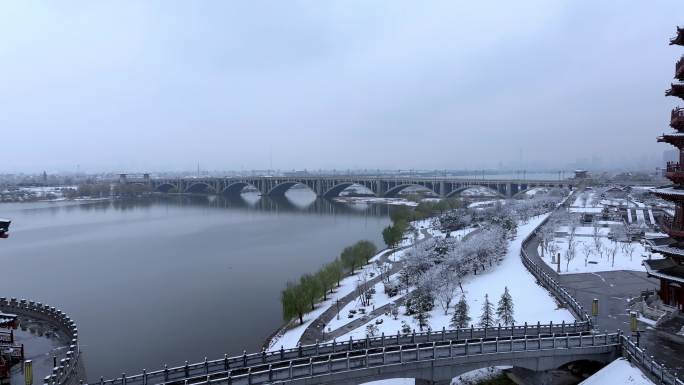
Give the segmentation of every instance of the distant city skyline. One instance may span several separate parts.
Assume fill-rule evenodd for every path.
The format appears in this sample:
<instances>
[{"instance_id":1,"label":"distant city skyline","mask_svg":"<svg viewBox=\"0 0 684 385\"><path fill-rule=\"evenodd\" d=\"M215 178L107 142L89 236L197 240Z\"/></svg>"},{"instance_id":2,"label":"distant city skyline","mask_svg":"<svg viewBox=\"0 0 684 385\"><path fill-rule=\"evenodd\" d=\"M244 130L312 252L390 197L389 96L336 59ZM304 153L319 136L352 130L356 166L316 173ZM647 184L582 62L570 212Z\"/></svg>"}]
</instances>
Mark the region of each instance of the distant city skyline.
<instances>
[{"instance_id":1,"label":"distant city skyline","mask_svg":"<svg viewBox=\"0 0 684 385\"><path fill-rule=\"evenodd\" d=\"M672 63L680 53L666 44L684 18L681 1L669 0L654 3L525 0L517 2L430 2L388 1L227 3L219 1L196 2L78 1L60 3L29 1L0 3L0 125L2 129L0 173L74 171L78 164L83 172L193 170L198 162L206 170L295 169L495 169L502 163L505 168L567 169L572 167L652 170L662 165L664 148L654 137L668 131L669 110L677 103L663 96L673 77Z\"/></svg>"}]
</instances>

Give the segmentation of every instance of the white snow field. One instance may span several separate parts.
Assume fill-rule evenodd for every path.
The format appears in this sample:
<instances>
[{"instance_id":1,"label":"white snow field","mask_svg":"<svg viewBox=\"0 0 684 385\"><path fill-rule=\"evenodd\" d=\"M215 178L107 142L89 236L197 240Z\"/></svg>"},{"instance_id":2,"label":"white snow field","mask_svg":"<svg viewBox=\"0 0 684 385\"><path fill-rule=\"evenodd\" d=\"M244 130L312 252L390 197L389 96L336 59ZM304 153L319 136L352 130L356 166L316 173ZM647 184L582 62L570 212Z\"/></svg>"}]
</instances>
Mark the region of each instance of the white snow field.
<instances>
[{"instance_id":1,"label":"white snow field","mask_svg":"<svg viewBox=\"0 0 684 385\"><path fill-rule=\"evenodd\" d=\"M640 369L634 366L625 359L623 358L619 358L614 361L584 381L579 384L582 385L656 385L651 380L642 373Z\"/></svg>"},{"instance_id":2,"label":"white snow field","mask_svg":"<svg viewBox=\"0 0 684 385\"><path fill-rule=\"evenodd\" d=\"M556 253L561 253L560 274L586 273L621 270L644 271L642 262L648 258L657 259L663 257L658 254L651 254L645 250L644 246L638 242L632 242L628 245L623 242L614 242L604 236L599 237L601 248L601 253L597 252L593 237L575 235L575 257L567 264L566 254L569 246L569 237L555 237L553 243L558 249ZM542 252L542 247L538 246L538 251L544 262L558 272L557 263L552 262L552 256L548 251ZM588 258L585 252L585 246L589 249ZM612 252L617 247L614 259ZM576 234L582 234L579 230Z\"/></svg>"},{"instance_id":3,"label":"white snow field","mask_svg":"<svg viewBox=\"0 0 684 385\"><path fill-rule=\"evenodd\" d=\"M472 324L477 324L485 294L489 294L489 299L495 306L503 292L507 286L513 299L515 324L545 322L551 321L555 323L566 322L575 322L572 314L565 309L559 309L553 297L543 288L536 284L536 280L527 270L522 263L520 257L522 241L544 220L547 215L534 218L525 224L519 223L516 237L509 244L507 252L501 264L477 275L469 275L463 283L464 292L470 308L469 313ZM390 315L383 315L377 318L382 320L381 324L376 325L378 329L378 334L383 332L387 335L394 335L402 328L402 321L408 323L412 329L419 330L417 321L411 316L405 315L406 307L400 306L397 320ZM432 330L439 331L444 327L450 329L449 323L453 313L453 306L462 295L458 290L447 316L439 304L430 312L429 325ZM366 325L375 324L375 319L342 336L338 340L353 338L366 338Z\"/></svg>"}]
</instances>

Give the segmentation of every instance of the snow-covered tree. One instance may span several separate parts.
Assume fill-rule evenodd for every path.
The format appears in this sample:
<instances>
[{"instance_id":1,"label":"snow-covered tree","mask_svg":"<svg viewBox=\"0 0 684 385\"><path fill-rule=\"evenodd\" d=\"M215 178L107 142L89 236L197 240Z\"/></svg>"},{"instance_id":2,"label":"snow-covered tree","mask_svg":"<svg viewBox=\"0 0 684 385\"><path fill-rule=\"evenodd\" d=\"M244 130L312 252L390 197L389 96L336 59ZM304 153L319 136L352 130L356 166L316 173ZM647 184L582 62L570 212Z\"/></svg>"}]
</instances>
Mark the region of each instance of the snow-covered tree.
<instances>
[{"instance_id":1,"label":"snow-covered tree","mask_svg":"<svg viewBox=\"0 0 684 385\"><path fill-rule=\"evenodd\" d=\"M514 309L512 296L510 294L507 287L505 287L505 290L500 299L498 303L497 312L498 319L501 324L506 325L514 325L515 321L514 316Z\"/></svg>"},{"instance_id":2,"label":"snow-covered tree","mask_svg":"<svg viewBox=\"0 0 684 385\"><path fill-rule=\"evenodd\" d=\"M485 299L482 306L482 313L480 317L479 324L482 327L490 327L494 326L495 322L495 318L494 311L492 303L488 300L488 294L486 294Z\"/></svg>"},{"instance_id":3,"label":"snow-covered tree","mask_svg":"<svg viewBox=\"0 0 684 385\"><path fill-rule=\"evenodd\" d=\"M370 324L366 326L366 335L369 337L374 337L378 335L379 333L379 327L374 324Z\"/></svg>"},{"instance_id":4,"label":"snow-covered tree","mask_svg":"<svg viewBox=\"0 0 684 385\"><path fill-rule=\"evenodd\" d=\"M467 328L471 320L469 313L469 308L468 304L464 295L462 295L460 299L455 306L454 313L450 321L450 326L454 328Z\"/></svg>"},{"instance_id":5,"label":"snow-covered tree","mask_svg":"<svg viewBox=\"0 0 684 385\"><path fill-rule=\"evenodd\" d=\"M443 315L447 315L456 291L459 286L459 279L445 264L441 264L432 275L437 284L436 297L445 314Z\"/></svg>"}]
</instances>

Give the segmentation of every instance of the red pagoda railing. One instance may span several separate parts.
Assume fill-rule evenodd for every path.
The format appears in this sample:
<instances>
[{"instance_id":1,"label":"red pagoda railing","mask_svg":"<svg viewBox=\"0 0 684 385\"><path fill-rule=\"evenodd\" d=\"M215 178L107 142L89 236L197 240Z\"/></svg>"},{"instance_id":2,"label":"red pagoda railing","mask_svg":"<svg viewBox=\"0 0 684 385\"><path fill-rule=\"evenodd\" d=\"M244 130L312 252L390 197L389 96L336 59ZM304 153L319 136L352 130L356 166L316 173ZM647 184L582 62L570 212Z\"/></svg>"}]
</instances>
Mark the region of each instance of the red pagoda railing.
<instances>
[{"instance_id":1,"label":"red pagoda railing","mask_svg":"<svg viewBox=\"0 0 684 385\"><path fill-rule=\"evenodd\" d=\"M678 80L683 80L684 74L684 56L678 60L675 66L675 78L680 79Z\"/></svg>"},{"instance_id":2,"label":"red pagoda railing","mask_svg":"<svg viewBox=\"0 0 684 385\"><path fill-rule=\"evenodd\" d=\"M684 170L680 164L681 163L675 162L667 162L666 168L666 172L671 173L680 172L684 171Z\"/></svg>"},{"instance_id":3,"label":"red pagoda railing","mask_svg":"<svg viewBox=\"0 0 684 385\"><path fill-rule=\"evenodd\" d=\"M668 215L663 215L660 223L663 230L668 234L674 237L684 237L684 228L674 223L674 218Z\"/></svg>"},{"instance_id":4,"label":"red pagoda railing","mask_svg":"<svg viewBox=\"0 0 684 385\"><path fill-rule=\"evenodd\" d=\"M672 109L671 116L671 124L670 122L671 127L675 128L680 127L684 128L684 108L679 107Z\"/></svg>"}]
</instances>

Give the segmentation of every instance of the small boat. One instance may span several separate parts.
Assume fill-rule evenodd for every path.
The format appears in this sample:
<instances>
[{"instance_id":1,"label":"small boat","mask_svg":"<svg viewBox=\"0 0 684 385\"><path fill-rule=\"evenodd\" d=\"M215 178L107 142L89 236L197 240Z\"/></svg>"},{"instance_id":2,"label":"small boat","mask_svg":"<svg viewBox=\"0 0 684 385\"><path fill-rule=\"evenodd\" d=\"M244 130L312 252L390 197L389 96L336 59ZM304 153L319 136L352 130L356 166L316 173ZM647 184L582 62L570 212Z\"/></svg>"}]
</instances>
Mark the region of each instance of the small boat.
<instances>
[{"instance_id":1,"label":"small boat","mask_svg":"<svg viewBox=\"0 0 684 385\"><path fill-rule=\"evenodd\" d=\"M9 227L11 223L11 220L3 218L0 218L0 238L7 238L9 234Z\"/></svg>"}]
</instances>

